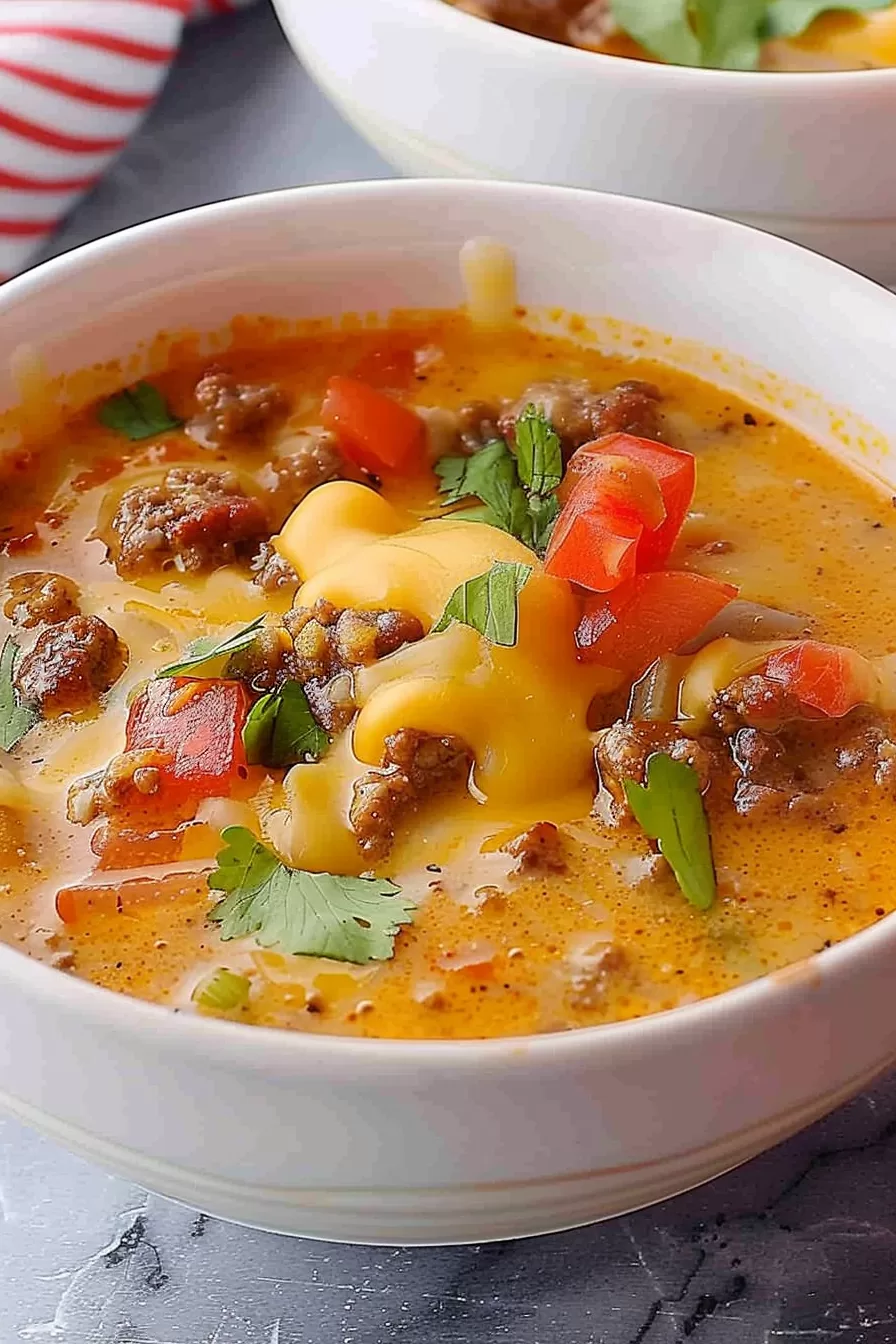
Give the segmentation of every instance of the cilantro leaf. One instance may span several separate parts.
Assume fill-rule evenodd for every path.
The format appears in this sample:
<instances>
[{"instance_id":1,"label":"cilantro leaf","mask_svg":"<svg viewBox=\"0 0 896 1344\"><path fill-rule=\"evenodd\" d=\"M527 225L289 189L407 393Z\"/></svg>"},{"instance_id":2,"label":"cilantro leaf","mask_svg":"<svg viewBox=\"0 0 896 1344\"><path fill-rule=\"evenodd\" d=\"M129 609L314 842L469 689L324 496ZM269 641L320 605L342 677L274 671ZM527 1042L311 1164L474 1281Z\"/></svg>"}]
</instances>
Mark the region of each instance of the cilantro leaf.
<instances>
[{"instance_id":1,"label":"cilantro leaf","mask_svg":"<svg viewBox=\"0 0 896 1344\"><path fill-rule=\"evenodd\" d=\"M761 29L770 0L693 0L693 12L695 27L701 49L701 63L704 67L743 70L755 70L759 63Z\"/></svg>"},{"instance_id":2,"label":"cilantro leaf","mask_svg":"<svg viewBox=\"0 0 896 1344\"><path fill-rule=\"evenodd\" d=\"M532 573L532 567L521 563L496 562L489 570L459 585L451 595L439 620L433 627L433 633L446 630L453 621L471 627L492 643L500 646L511 647L517 643L519 608L519 595Z\"/></svg>"},{"instance_id":3,"label":"cilantro leaf","mask_svg":"<svg viewBox=\"0 0 896 1344\"><path fill-rule=\"evenodd\" d=\"M243 740L249 764L259 764L275 768L283 768L302 762L318 760L327 749L330 739L314 718L303 685L292 679L276 690L264 695L254 704L247 717L243 730Z\"/></svg>"},{"instance_id":4,"label":"cilantro leaf","mask_svg":"<svg viewBox=\"0 0 896 1344\"><path fill-rule=\"evenodd\" d=\"M631 780L624 780L625 795L635 818L649 837L658 842L659 849L668 862L685 897L695 908L705 911L712 906L716 893L716 882L708 824L701 795L698 776L692 767L663 753L653 753L647 761L646 786Z\"/></svg>"},{"instance_id":5,"label":"cilantro leaf","mask_svg":"<svg viewBox=\"0 0 896 1344\"><path fill-rule=\"evenodd\" d=\"M527 527L527 498L519 479L516 459L503 439L496 439L468 458L448 457L438 462L435 469L441 480L440 490L446 494L443 504L449 505L470 497L478 498L488 509L488 517L465 515L469 520L485 521L524 540Z\"/></svg>"},{"instance_id":6,"label":"cilantro leaf","mask_svg":"<svg viewBox=\"0 0 896 1344\"><path fill-rule=\"evenodd\" d=\"M172 414L160 392L151 383L140 381L107 399L98 409L98 419L105 426L123 435L133 441L141 440L180 426L183 422Z\"/></svg>"},{"instance_id":7,"label":"cilantro leaf","mask_svg":"<svg viewBox=\"0 0 896 1344\"><path fill-rule=\"evenodd\" d=\"M611 0L613 14L620 26L656 57L673 64L729 69L752 70L758 67L762 39L767 36L791 36L801 32L818 13L833 8L860 10L885 7L890 0L844 0L844 4L820 3L816 0Z\"/></svg>"},{"instance_id":8,"label":"cilantro leaf","mask_svg":"<svg viewBox=\"0 0 896 1344\"><path fill-rule=\"evenodd\" d=\"M530 496L528 500L531 531L531 539L529 543L539 555L543 555L549 542L555 521L560 511L560 504L555 494Z\"/></svg>"},{"instance_id":9,"label":"cilantro leaf","mask_svg":"<svg viewBox=\"0 0 896 1344\"><path fill-rule=\"evenodd\" d=\"M446 457L436 463L435 470L440 479L440 492L445 493L444 506L472 497L482 501L465 509L452 511L451 518L486 523L514 536L542 555L550 535L550 528L560 508L554 495L529 493L520 481L518 460L502 438L491 442L470 457ZM544 465L545 480L555 473L552 450L549 441L539 456ZM551 435L549 423L539 416ZM536 428L534 434L542 434L542 428Z\"/></svg>"},{"instance_id":10,"label":"cilantro leaf","mask_svg":"<svg viewBox=\"0 0 896 1344\"><path fill-rule=\"evenodd\" d=\"M446 496L443 502L447 506L471 496L484 498L480 491L485 490L487 495L492 493L492 478L495 471L507 459L512 459L512 455L504 439L494 439L471 456L451 456L440 459L434 467L441 483L438 490Z\"/></svg>"},{"instance_id":11,"label":"cilantro leaf","mask_svg":"<svg viewBox=\"0 0 896 1344\"><path fill-rule=\"evenodd\" d=\"M860 13L888 8L892 4L891 0L827 0L772 0L768 5L763 34L770 37L791 37L800 35L820 14L834 10Z\"/></svg>"},{"instance_id":12,"label":"cilantro leaf","mask_svg":"<svg viewBox=\"0 0 896 1344\"><path fill-rule=\"evenodd\" d=\"M19 646L10 636L6 639L0 652L0 749L11 750L39 720L40 715L32 706L20 704L15 688L13 676L20 651Z\"/></svg>"},{"instance_id":13,"label":"cilantro leaf","mask_svg":"<svg viewBox=\"0 0 896 1344\"><path fill-rule=\"evenodd\" d=\"M260 616L248 625L233 634L222 639L215 635L201 637L191 642L184 651L183 659L157 670L156 677L170 677L193 671L219 658L224 657L248 647L254 640L256 634L264 622L264 616Z\"/></svg>"},{"instance_id":14,"label":"cilantro leaf","mask_svg":"<svg viewBox=\"0 0 896 1344\"><path fill-rule=\"evenodd\" d=\"M561 445L560 440L550 421L541 409L530 403L515 421L515 438L517 453L517 467L520 480L534 495L541 496L548 495L559 486L563 472Z\"/></svg>"},{"instance_id":15,"label":"cilantro leaf","mask_svg":"<svg viewBox=\"0 0 896 1344\"><path fill-rule=\"evenodd\" d=\"M387 879L346 877L289 868L245 827L227 827L221 835L226 847L217 855L217 867L208 877L209 888L226 893L210 913L210 919L219 924L223 941L254 934L260 947L277 947L287 955L314 955L361 964L374 960L388 960L394 953L394 940L403 924L411 923L414 903L399 896L400 888Z\"/></svg>"},{"instance_id":16,"label":"cilantro leaf","mask_svg":"<svg viewBox=\"0 0 896 1344\"><path fill-rule=\"evenodd\" d=\"M440 481L439 492L447 497L441 502L445 505L457 502L472 493L465 485L467 471L474 458L465 456L447 456L440 459L435 463L434 470Z\"/></svg>"},{"instance_id":17,"label":"cilantro leaf","mask_svg":"<svg viewBox=\"0 0 896 1344\"><path fill-rule=\"evenodd\" d=\"M698 66L702 64L700 44L689 20L688 0L611 0L613 14L620 27L653 55L671 64ZM734 0L735 5L741 0Z\"/></svg>"}]
</instances>

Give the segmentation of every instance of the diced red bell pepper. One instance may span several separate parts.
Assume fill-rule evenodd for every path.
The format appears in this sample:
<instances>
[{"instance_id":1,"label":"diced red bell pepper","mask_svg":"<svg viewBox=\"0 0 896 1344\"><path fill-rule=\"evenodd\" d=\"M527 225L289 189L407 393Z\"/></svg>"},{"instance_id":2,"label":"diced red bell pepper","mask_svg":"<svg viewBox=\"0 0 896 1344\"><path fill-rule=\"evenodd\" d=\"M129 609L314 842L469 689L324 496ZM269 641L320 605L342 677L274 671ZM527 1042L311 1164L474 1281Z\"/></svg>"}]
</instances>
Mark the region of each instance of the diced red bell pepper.
<instances>
[{"instance_id":1,"label":"diced red bell pepper","mask_svg":"<svg viewBox=\"0 0 896 1344\"><path fill-rule=\"evenodd\" d=\"M639 572L660 568L666 563L681 530L694 495L696 472L694 454L660 443L623 433L614 433L581 447L570 459L564 480L572 483L572 489L597 466L597 459L606 455L627 459L648 469L657 481L665 507L665 520L653 529L646 531L638 547L637 566Z\"/></svg>"},{"instance_id":2,"label":"diced red bell pepper","mask_svg":"<svg viewBox=\"0 0 896 1344\"><path fill-rule=\"evenodd\" d=\"M674 652L697 634L738 592L735 586L690 571L656 571L637 576L611 593L588 597L578 628L576 638L579 659L615 669L633 677L640 675L662 654Z\"/></svg>"},{"instance_id":3,"label":"diced red bell pepper","mask_svg":"<svg viewBox=\"0 0 896 1344\"><path fill-rule=\"evenodd\" d=\"M868 703L874 694L875 684L873 672L867 660L853 649L808 640L795 643L772 654L765 667L765 675L782 684L805 706L827 717L841 718L862 703Z\"/></svg>"},{"instance_id":4,"label":"diced red bell pepper","mask_svg":"<svg viewBox=\"0 0 896 1344\"><path fill-rule=\"evenodd\" d=\"M333 432L346 455L363 468L376 473L386 470L397 471L423 461L425 444L425 425L416 413L364 382L340 375L330 377L321 411L323 426Z\"/></svg>"},{"instance_id":5,"label":"diced red bell pepper","mask_svg":"<svg viewBox=\"0 0 896 1344\"><path fill-rule=\"evenodd\" d=\"M161 758L157 766L160 776L159 800L168 803L228 794L236 777L246 772L247 766L242 734L249 707L248 693L240 682L220 679L160 678L150 682L131 705L126 732L127 750L155 749Z\"/></svg>"},{"instance_id":6,"label":"diced red bell pepper","mask_svg":"<svg viewBox=\"0 0 896 1344\"><path fill-rule=\"evenodd\" d=\"M208 891L204 873L180 872L157 877L135 877L124 882L104 884L88 884L60 889L55 900L58 917L66 924L73 924L93 914L113 915L133 913L142 906L166 903L188 898L207 897Z\"/></svg>"}]
</instances>

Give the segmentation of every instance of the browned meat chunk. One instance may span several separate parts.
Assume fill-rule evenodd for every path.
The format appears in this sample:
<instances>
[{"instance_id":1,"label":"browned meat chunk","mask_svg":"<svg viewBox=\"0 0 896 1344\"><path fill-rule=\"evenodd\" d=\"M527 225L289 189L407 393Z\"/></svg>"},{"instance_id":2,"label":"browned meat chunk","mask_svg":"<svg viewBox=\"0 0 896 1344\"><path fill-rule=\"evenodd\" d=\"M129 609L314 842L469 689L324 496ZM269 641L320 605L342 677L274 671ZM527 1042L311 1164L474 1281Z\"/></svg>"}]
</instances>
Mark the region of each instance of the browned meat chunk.
<instances>
[{"instance_id":1,"label":"browned meat chunk","mask_svg":"<svg viewBox=\"0 0 896 1344\"><path fill-rule=\"evenodd\" d=\"M45 716L50 717L87 707L114 684L127 665L127 650L113 629L98 617L77 615L46 629L39 637L31 651L22 658L15 672L16 685L21 701L38 707Z\"/></svg>"},{"instance_id":2,"label":"browned meat chunk","mask_svg":"<svg viewBox=\"0 0 896 1344\"><path fill-rule=\"evenodd\" d=\"M785 744L776 736L753 727L740 727L729 741L731 755L739 773L735 786L733 798L736 810L744 815L759 808L787 807L798 798L814 790L797 760L789 759Z\"/></svg>"},{"instance_id":3,"label":"browned meat chunk","mask_svg":"<svg viewBox=\"0 0 896 1344\"><path fill-rule=\"evenodd\" d=\"M286 402L283 392L276 384L241 384L229 373L219 370L209 370L197 383L194 393L200 411L186 423L186 432L196 441L206 447L216 446L228 439L253 433L264 427L273 417L286 410Z\"/></svg>"},{"instance_id":4,"label":"browned meat chunk","mask_svg":"<svg viewBox=\"0 0 896 1344\"><path fill-rule=\"evenodd\" d=\"M865 709L859 709L842 719L791 720L774 733L752 726L738 726L729 739L729 749L738 773L733 800L738 811L745 814L754 810L785 807L806 803L825 806L824 795L842 774L865 771L878 785L892 787L896 750L892 732L893 726Z\"/></svg>"},{"instance_id":5,"label":"browned meat chunk","mask_svg":"<svg viewBox=\"0 0 896 1344\"><path fill-rule=\"evenodd\" d=\"M403 729L386 739L386 750L381 768L369 771L355 783L349 818L362 850L373 859L382 858L391 847L399 821L422 800L458 787L468 780L473 758L467 745L455 736L436 737L410 729Z\"/></svg>"},{"instance_id":6,"label":"browned meat chunk","mask_svg":"<svg viewBox=\"0 0 896 1344\"><path fill-rule=\"evenodd\" d=\"M564 873L567 868L562 835L557 826L549 822L537 822L502 848L518 860L512 871L521 875L536 872Z\"/></svg>"},{"instance_id":7,"label":"browned meat chunk","mask_svg":"<svg viewBox=\"0 0 896 1344\"><path fill-rule=\"evenodd\" d=\"M269 509L274 526L279 528L292 511L313 488L325 482L339 478L344 468L344 463L333 436L324 432L302 435L296 450L277 458L266 464L261 473L261 484L270 502Z\"/></svg>"},{"instance_id":8,"label":"browned meat chunk","mask_svg":"<svg viewBox=\"0 0 896 1344\"><path fill-rule=\"evenodd\" d=\"M409 613L397 610L366 611L349 609L339 609L322 599L312 608L296 608L287 615L285 623L293 637L296 673L299 680L326 678L349 668L368 665L391 654L403 645L421 639L424 632L420 620Z\"/></svg>"},{"instance_id":9,"label":"browned meat chunk","mask_svg":"<svg viewBox=\"0 0 896 1344\"><path fill-rule=\"evenodd\" d=\"M423 637L423 627L417 618L401 610L363 611L337 608L322 598L311 608L298 607L287 613L280 627L263 627L249 646L230 657L226 674L244 681L255 691L270 691L288 679L302 682L316 718L328 732L338 732L348 724L354 712L351 670L374 662Z\"/></svg>"},{"instance_id":10,"label":"browned meat chunk","mask_svg":"<svg viewBox=\"0 0 896 1344\"><path fill-rule=\"evenodd\" d=\"M254 576L253 582L267 592L295 591L299 584L299 578L291 564L277 552L270 542L263 542L250 566Z\"/></svg>"},{"instance_id":11,"label":"browned meat chunk","mask_svg":"<svg viewBox=\"0 0 896 1344\"><path fill-rule=\"evenodd\" d=\"M798 699L787 691L783 684L760 673L754 673L737 679L717 696L713 712L714 720L722 731L730 737L741 725L773 732L789 721L806 718L806 711Z\"/></svg>"},{"instance_id":12,"label":"browned meat chunk","mask_svg":"<svg viewBox=\"0 0 896 1344\"><path fill-rule=\"evenodd\" d=\"M613 432L624 432L650 439L660 439L659 405L661 394L657 388L645 382L627 381L604 393L597 393L586 380L559 379L528 386L517 400L504 407L499 420L500 431L512 442L515 420L530 403L539 407L551 422L560 438L566 456L582 445Z\"/></svg>"},{"instance_id":13,"label":"browned meat chunk","mask_svg":"<svg viewBox=\"0 0 896 1344\"><path fill-rule=\"evenodd\" d=\"M614 388L596 398L591 410L591 420L594 437L598 438L608 434L619 432L654 440L662 438L659 415L660 392L654 385L636 380L622 382Z\"/></svg>"},{"instance_id":14,"label":"browned meat chunk","mask_svg":"<svg viewBox=\"0 0 896 1344\"><path fill-rule=\"evenodd\" d=\"M462 444L470 452L475 452L491 440L498 438L500 434L498 423L500 413L497 406L483 401L474 401L461 406L457 412L458 430Z\"/></svg>"},{"instance_id":15,"label":"browned meat chunk","mask_svg":"<svg viewBox=\"0 0 896 1344\"><path fill-rule=\"evenodd\" d=\"M6 617L21 627L29 628L44 624L57 624L79 613L79 589L72 579L53 573L36 571L21 573L12 577L6 585L7 598L3 610Z\"/></svg>"},{"instance_id":16,"label":"browned meat chunk","mask_svg":"<svg viewBox=\"0 0 896 1344\"><path fill-rule=\"evenodd\" d=\"M599 733L595 750L595 758L599 781L610 797L612 815L618 819L627 812L624 784L626 780L643 783L648 759L653 753L662 752L677 760L685 761L697 772L702 790L706 793L716 776L730 774L730 767L723 745L710 737L689 738L681 734L672 725L643 721L619 722Z\"/></svg>"},{"instance_id":17,"label":"browned meat chunk","mask_svg":"<svg viewBox=\"0 0 896 1344\"><path fill-rule=\"evenodd\" d=\"M105 769L78 780L70 787L67 800L67 816L70 821L77 824L87 824L100 815L109 815L135 801L144 802L158 792L160 784L160 768L170 763L170 757L153 748L122 752L113 758Z\"/></svg>"},{"instance_id":18,"label":"browned meat chunk","mask_svg":"<svg viewBox=\"0 0 896 1344\"><path fill-rule=\"evenodd\" d=\"M158 485L132 487L123 494L110 525L110 535L104 536L119 574L128 579L174 567L183 571L208 571L256 553L259 543L268 537L270 528L262 503L246 495L234 473L174 467Z\"/></svg>"}]
</instances>

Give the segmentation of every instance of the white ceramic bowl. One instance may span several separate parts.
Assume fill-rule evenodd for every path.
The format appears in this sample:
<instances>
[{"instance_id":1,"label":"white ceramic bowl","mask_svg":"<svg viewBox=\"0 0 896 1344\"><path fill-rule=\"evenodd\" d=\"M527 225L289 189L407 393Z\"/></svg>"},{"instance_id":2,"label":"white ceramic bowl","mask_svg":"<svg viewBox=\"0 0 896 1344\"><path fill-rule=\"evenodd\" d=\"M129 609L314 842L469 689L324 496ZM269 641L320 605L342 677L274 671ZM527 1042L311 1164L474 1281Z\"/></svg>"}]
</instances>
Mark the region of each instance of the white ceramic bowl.
<instances>
[{"instance_id":1,"label":"white ceramic bowl","mask_svg":"<svg viewBox=\"0 0 896 1344\"><path fill-rule=\"evenodd\" d=\"M649 64L566 47L493 25L435 0L273 0L287 36L305 65L349 120L398 168L409 175L488 177L581 186L674 203L733 217L798 241L886 283L896 285L896 173L891 169L896 118L896 70L793 74L715 71Z\"/></svg>"},{"instance_id":2,"label":"white ceramic bowl","mask_svg":"<svg viewBox=\"0 0 896 1344\"><path fill-rule=\"evenodd\" d=\"M795 968L702 1003L634 1022L543 1036L479 1042L381 1042L286 1033L179 1015L96 988L0 946L0 1099L10 1111L119 1174L216 1215L291 1233L367 1242L434 1243L519 1236L583 1223L654 1201L710 1178L791 1133L861 1088L896 1056L893 992L896 915ZM199 209L141 226L53 261L0 289L7 357L0 368L0 406L16 397L9 357L16 343L34 348L56 373L131 353L149 333L190 325L213 331L242 310L296 317L460 302L457 251L466 237L487 231L516 250L523 303L614 315L594 324L597 338L620 349L660 349L670 361L707 374L789 414L840 453L896 479L888 447L854 417L864 417L896 442L893 354L896 343L896 297L805 250L729 223L664 206L561 189L497 183L389 182L288 191ZM638 324L668 332L672 341L649 337Z\"/></svg>"}]
</instances>

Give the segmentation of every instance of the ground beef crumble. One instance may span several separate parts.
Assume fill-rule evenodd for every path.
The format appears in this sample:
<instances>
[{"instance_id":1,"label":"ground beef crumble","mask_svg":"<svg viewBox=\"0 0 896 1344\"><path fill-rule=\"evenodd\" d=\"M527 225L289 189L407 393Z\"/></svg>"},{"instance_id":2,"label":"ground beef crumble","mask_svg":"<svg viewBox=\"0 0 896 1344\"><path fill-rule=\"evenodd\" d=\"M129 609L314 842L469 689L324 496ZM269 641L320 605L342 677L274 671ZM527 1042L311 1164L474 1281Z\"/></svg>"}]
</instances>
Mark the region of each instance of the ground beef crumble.
<instances>
[{"instance_id":1,"label":"ground beef crumble","mask_svg":"<svg viewBox=\"0 0 896 1344\"><path fill-rule=\"evenodd\" d=\"M131 487L122 496L104 539L120 575L128 579L174 567L183 571L208 571L256 554L260 542L268 538L271 528L262 502L246 495L235 473L174 466L157 485Z\"/></svg>"},{"instance_id":2,"label":"ground beef crumble","mask_svg":"<svg viewBox=\"0 0 896 1344\"><path fill-rule=\"evenodd\" d=\"M299 578L293 567L274 547L270 542L263 542L250 567L254 576L253 582L266 592L294 592L299 587Z\"/></svg>"},{"instance_id":3,"label":"ground beef crumble","mask_svg":"<svg viewBox=\"0 0 896 1344\"><path fill-rule=\"evenodd\" d=\"M557 826L550 822L543 821L534 824L525 831L503 846L503 850L517 860L511 871L515 875L525 875L541 872L564 873L567 869L563 837Z\"/></svg>"},{"instance_id":4,"label":"ground beef crumble","mask_svg":"<svg viewBox=\"0 0 896 1344\"><path fill-rule=\"evenodd\" d=\"M6 586L7 599L3 607L4 615L20 627L31 628L36 626L57 624L79 613L79 590L74 581L64 576L50 572L32 571L18 574L9 579Z\"/></svg>"},{"instance_id":5,"label":"ground beef crumble","mask_svg":"<svg viewBox=\"0 0 896 1344\"><path fill-rule=\"evenodd\" d=\"M231 656L226 675L240 679L256 692L267 692L292 679L302 683L316 718L328 732L337 732L346 727L355 710L351 670L370 664L423 637L422 623L410 613L396 610L365 611L339 608L322 598L311 607L296 607L286 614L281 625L264 627L249 646Z\"/></svg>"},{"instance_id":6,"label":"ground beef crumble","mask_svg":"<svg viewBox=\"0 0 896 1344\"><path fill-rule=\"evenodd\" d=\"M20 660L15 673L16 688L23 703L34 705L48 718L85 708L97 701L100 695L111 687L125 669L128 659L127 649L112 628L98 617L77 615L44 630L31 650Z\"/></svg>"},{"instance_id":7,"label":"ground beef crumble","mask_svg":"<svg viewBox=\"0 0 896 1344\"><path fill-rule=\"evenodd\" d=\"M658 441L662 435L660 413L661 392L654 385L636 380L628 380L603 393L598 392L585 380L558 379L529 385L516 400L505 405L499 419L499 429L509 442L513 442L515 420L530 403L540 407L560 437L565 457L584 444L611 433L623 432Z\"/></svg>"},{"instance_id":8,"label":"ground beef crumble","mask_svg":"<svg viewBox=\"0 0 896 1344\"><path fill-rule=\"evenodd\" d=\"M403 729L387 738L382 766L367 772L355 782L350 812L351 824L363 852L372 859L384 857L391 847L398 823L424 799L458 788L468 780L473 758L470 749L456 736L437 737L411 729Z\"/></svg>"},{"instance_id":9,"label":"ground beef crumble","mask_svg":"<svg viewBox=\"0 0 896 1344\"><path fill-rule=\"evenodd\" d=\"M199 410L185 425L186 433L203 447L216 447L226 440L251 434L267 426L272 419L286 411L286 397L277 384L242 384L230 373L215 368L205 373L196 385L194 394Z\"/></svg>"},{"instance_id":10,"label":"ground beef crumble","mask_svg":"<svg viewBox=\"0 0 896 1344\"><path fill-rule=\"evenodd\" d=\"M259 482L267 500L273 528L279 528L297 505L318 485L340 478L345 472L345 464L334 437L325 431L313 432L308 431L291 441L292 451L271 460L261 470Z\"/></svg>"},{"instance_id":11,"label":"ground beef crumble","mask_svg":"<svg viewBox=\"0 0 896 1344\"><path fill-rule=\"evenodd\" d=\"M102 815L111 815L134 801L145 802L159 791L161 769L170 763L170 757L154 748L124 751L111 759L105 769L75 781L70 787L67 800L67 816L70 821L77 824L87 824Z\"/></svg>"},{"instance_id":12,"label":"ground beef crumble","mask_svg":"<svg viewBox=\"0 0 896 1344\"><path fill-rule=\"evenodd\" d=\"M612 816L617 820L627 812L624 783L627 779L643 784L648 760L653 753L661 752L690 765L697 773L702 791L706 792L717 775L730 775L731 767L723 743L709 736L689 738L668 724L644 721L618 722L596 735L595 760L599 782L609 795Z\"/></svg>"}]
</instances>

